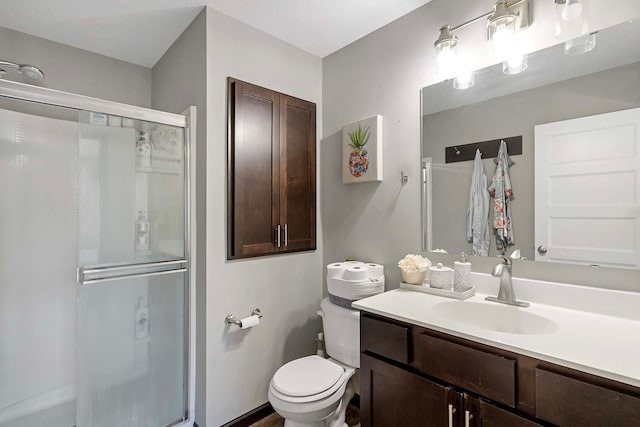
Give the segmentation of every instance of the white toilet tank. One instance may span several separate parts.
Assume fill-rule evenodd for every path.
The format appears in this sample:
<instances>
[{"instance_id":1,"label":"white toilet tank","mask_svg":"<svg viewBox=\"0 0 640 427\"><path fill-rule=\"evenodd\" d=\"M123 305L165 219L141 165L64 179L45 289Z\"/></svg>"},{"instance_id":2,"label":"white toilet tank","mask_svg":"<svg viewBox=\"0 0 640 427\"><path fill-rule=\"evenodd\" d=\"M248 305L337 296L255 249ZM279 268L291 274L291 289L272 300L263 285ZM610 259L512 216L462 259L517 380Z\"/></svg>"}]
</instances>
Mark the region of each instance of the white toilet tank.
<instances>
[{"instance_id":1,"label":"white toilet tank","mask_svg":"<svg viewBox=\"0 0 640 427\"><path fill-rule=\"evenodd\" d=\"M327 353L330 357L342 363L355 368L359 368L360 356L360 311L347 309L331 303L328 297L321 301L321 307L324 331L325 344Z\"/></svg>"}]
</instances>

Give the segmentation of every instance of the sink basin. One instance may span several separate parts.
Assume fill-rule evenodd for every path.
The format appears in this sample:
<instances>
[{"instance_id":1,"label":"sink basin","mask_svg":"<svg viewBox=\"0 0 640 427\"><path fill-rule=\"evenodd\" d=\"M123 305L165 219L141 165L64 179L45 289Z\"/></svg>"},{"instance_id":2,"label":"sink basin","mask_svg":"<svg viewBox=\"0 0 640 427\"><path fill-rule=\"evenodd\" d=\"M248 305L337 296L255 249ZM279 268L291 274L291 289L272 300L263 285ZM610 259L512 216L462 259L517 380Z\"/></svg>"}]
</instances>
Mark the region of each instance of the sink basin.
<instances>
[{"instance_id":1,"label":"sink basin","mask_svg":"<svg viewBox=\"0 0 640 427\"><path fill-rule=\"evenodd\" d=\"M454 301L448 301L435 304L432 311L440 316L456 322L467 324L484 329L505 333L529 335L548 334L555 332L558 328L557 324L547 318L533 313L527 312L527 308L523 308L489 303Z\"/></svg>"}]
</instances>

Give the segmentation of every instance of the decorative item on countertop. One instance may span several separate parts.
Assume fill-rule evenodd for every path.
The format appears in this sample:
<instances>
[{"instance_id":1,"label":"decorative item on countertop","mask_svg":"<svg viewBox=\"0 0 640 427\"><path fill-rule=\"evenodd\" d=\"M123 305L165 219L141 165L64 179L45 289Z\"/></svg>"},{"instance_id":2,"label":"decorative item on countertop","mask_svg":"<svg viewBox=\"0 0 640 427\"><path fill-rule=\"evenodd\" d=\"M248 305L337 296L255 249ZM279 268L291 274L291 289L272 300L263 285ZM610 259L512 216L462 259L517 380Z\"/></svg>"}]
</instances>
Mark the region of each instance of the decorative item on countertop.
<instances>
[{"instance_id":1,"label":"decorative item on countertop","mask_svg":"<svg viewBox=\"0 0 640 427\"><path fill-rule=\"evenodd\" d=\"M454 290L433 288L429 286L417 286L401 282L399 287L403 289L423 293L450 298L461 300L465 300L475 295L475 288L471 286L472 287L461 287Z\"/></svg>"},{"instance_id":2,"label":"decorative item on countertop","mask_svg":"<svg viewBox=\"0 0 640 427\"><path fill-rule=\"evenodd\" d=\"M441 263L437 263L436 266L432 266L428 268L429 274L429 278L430 286L433 288L450 290L453 282L453 271L450 267L446 267Z\"/></svg>"},{"instance_id":3,"label":"decorative item on countertop","mask_svg":"<svg viewBox=\"0 0 640 427\"><path fill-rule=\"evenodd\" d=\"M353 260L344 262L327 264L327 285L330 301L335 304L345 308L352 309L351 304L355 301L384 292L385 281L384 274L384 267L377 264L366 264L362 262Z\"/></svg>"},{"instance_id":4,"label":"decorative item on countertop","mask_svg":"<svg viewBox=\"0 0 640 427\"><path fill-rule=\"evenodd\" d=\"M427 275L428 269L432 264L430 260L420 255L412 254L408 254L403 259L398 262L398 266L401 270L403 281L406 283L414 285L423 285Z\"/></svg>"},{"instance_id":5,"label":"decorative item on countertop","mask_svg":"<svg viewBox=\"0 0 640 427\"><path fill-rule=\"evenodd\" d=\"M454 289L465 288L471 286L471 263L466 260L466 254L462 251L460 261L454 261Z\"/></svg>"}]
</instances>

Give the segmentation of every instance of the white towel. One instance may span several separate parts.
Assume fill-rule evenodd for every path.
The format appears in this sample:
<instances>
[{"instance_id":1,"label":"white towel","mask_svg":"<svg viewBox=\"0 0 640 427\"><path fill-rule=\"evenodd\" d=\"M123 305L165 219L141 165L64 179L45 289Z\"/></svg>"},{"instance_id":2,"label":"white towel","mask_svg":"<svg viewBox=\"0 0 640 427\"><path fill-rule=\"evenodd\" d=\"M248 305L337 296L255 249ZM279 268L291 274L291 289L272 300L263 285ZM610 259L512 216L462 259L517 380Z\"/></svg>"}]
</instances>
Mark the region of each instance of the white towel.
<instances>
[{"instance_id":1,"label":"white towel","mask_svg":"<svg viewBox=\"0 0 640 427\"><path fill-rule=\"evenodd\" d=\"M487 187L487 178L485 174L480 151L476 150L474 162L474 167L469 195L469 202L467 214L467 240L472 243L473 255L488 256L490 242L489 233L488 218L490 199Z\"/></svg>"}]
</instances>

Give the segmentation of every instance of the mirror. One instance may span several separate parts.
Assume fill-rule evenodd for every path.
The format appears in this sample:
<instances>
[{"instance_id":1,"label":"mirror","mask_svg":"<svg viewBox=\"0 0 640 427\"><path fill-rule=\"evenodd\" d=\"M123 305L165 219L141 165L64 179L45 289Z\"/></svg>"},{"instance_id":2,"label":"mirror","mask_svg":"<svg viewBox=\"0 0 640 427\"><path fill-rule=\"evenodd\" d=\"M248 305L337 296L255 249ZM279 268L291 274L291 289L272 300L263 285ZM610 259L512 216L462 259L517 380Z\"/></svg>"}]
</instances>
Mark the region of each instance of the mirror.
<instances>
[{"instance_id":1,"label":"mirror","mask_svg":"<svg viewBox=\"0 0 640 427\"><path fill-rule=\"evenodd\" d=\"M634 20L597 32L597 47L586 55L565 56L563 43L528 55L528 69L517 75L503 74L502 63L476 71L475 86L465 90L453 89L451 80L422 88L422 157L424 173L422 213L424 250L444 249L450 253L475 253L467 237L467 210L474 164L475 147L466 145L521 136L521 154L510 153L513 164L509 169L513 193L511 208L514 243L506 252L519 248L522 256L530 260L620 268L640 269L640 42L640 20ZM492 223L494 198L490 198L488 215L490 248L488 256L498 255ZM481 161L490 186L496 166L487 146L483 145L487 153ZM448 146L450 160L445 160L445 150ZM455 162L456 155L469 159Z\"/></svg>"}]
</instances>

